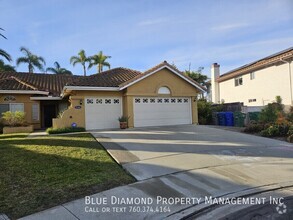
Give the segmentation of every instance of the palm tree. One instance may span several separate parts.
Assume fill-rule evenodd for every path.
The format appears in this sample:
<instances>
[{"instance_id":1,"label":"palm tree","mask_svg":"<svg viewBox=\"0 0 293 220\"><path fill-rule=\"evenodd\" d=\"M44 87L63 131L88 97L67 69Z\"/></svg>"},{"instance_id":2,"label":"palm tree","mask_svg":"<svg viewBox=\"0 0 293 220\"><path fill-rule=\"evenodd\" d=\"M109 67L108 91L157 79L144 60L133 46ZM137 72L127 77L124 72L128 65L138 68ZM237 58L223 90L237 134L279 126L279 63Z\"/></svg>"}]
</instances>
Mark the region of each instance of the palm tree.
<instances>
[{"instance_id":1,"label":"palm tree","mask_svg":"<svg viewBox=\"0 0 293 220\"><path fill-rule=\"evenodd\" d=\"M0 71L9 72L16 72L15 68L13 66L6 64L5 64L3 60L0 60Z\"/></svg>"},{"instance_id":2,"label":"palm tree","mask_svg":"<svg viewBox=\"0 0 293 220\"><path fill-rule=\"evenodd\" d=\"M61 68L60 64L56 61L57 62L54 62L55 69L54 67L48 67L46 70L46 72L49 71L55 74L65 74L72 75L72 72L64 68Z\"/></svg>"},{"instance_id":3,"label":"palm tree","mask_svg":"<svg viewBox=\"0 0 293 220\"><path fill-rule=\"evenodd\" d=\"M25 56L23 57L19 57L16 61L17 66L21 64L22 63L28 64L28 69L30 73L33 73L34 69L34 67L38 68L39 70L44 71L44 65L46 64L44 58L31 53L27 48L22 47L21 46L20 51L23 52Z\"/></svg>"},{"instance_id":4,"label":"palm tree","mask_svg":"<svg viewBox=\"0 0 293 220\"><path fill-rule=\"evenodd\" d=\"M103 71L103 67L105 66L109 68L110 70L110 63L105 61L109 58L111 58L111 56L108 56L104 55L102 51L99 52L99 53L95 55L90 57L91 61L89 65L89 69L90 68L95 65L97 65L98 74L99 73Z\"/></svg>"},{"instance_id":5,"label":"palm tree","mask_svg":"<svg viewBox=\"0 0 293 220\"><path fill-rule=\"evenodd\" d=\"M0 56L4 57L7 61L11 62L12 60L11 56L4 50L0 49ZM5 39L7 39L4 35L0 33L0 36L4 38ZM0 30L4 31L4 29L0 28Z\"/></svg>"},{"instance_id":6,"label":"palm tree","mask_svg":"<svg viewBox=\"0 0 293 220\"><path fill-rule=\"evenodd\" d=\"M74 67L77 63L81 63L81 64L83 67L84 72L84 76L86 76L86 63L90 63L90 59L88 56L87 58L84 50L80 50L80 53L79 51L78 56L72 56L70 59L70 63L73 64Z\"/></svg>"}]
</instances>

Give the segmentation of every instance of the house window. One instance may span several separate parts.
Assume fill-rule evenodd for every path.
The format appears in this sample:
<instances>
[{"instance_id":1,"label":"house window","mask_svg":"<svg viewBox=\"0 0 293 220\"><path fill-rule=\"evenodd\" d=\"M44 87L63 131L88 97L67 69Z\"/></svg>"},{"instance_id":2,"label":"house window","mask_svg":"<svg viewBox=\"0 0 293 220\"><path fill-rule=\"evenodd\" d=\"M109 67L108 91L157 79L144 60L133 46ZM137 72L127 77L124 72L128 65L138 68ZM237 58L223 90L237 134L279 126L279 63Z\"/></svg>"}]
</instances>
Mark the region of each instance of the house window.
<instances>
[{"instance_id":1,"label":"house window","mask_svg":"<svg viewBox=\"0 0 293 220\"><path fill-rule=\"evenodd\" d=\"M24 112L24 104L22 103L10 103L10 111L13 112L19 111Z\"/></svg>"},{"instance_id":2,"label":"house window","mask_svg":"<svg viewBox=\"0 0 293 220\"><path fill-rule=\"evenodd\" d=\"M177 103L182 103L182 99L180 97L178 100L177 98Z\"/></svg>"},{"instance_id":3,"label":"house window","mask_svg":"<svg viewBox=\"0 0 293 220\"><path fill-rule=\"evenodd\" d=\"M119 99L114 99L114 104L119 104Z\"/></svg>"},{"instance_id":4,"label":"house window","mask_svg":"<svg viewBox=\"0 0 293 220\"><path fill-rule=\"evenodd\" d=\"M243 85L243 81L242 77L237 77L239 78L235 78L235 86L238 86Z\"/></svg>"},{"instance_id":5,"label":"house window","mask_svg":"<svg viewBox=\"0 0 293 220\"><path fill-rule=\"evenodd\" d=\"M10 96L5 96L4 99L5 102L14 101L16 101L16 98L13 96L8 95Z\"/></svg>"},{"instance_id":6,"label":"house window","mask_svg":"<svg viewBox=\"0 0 293 220\"><path fill-rule=\"evenodd\" d=\"M10 103L8 104L0 104L0 117L2 117L2 113L9 111L14 112L19 111L24 112L24 104L22 103Z\"/></svg>"},{"instance_id":7,"label":"house window","mask_svg":"<svg viewBox=\"0 0 293 220\"><path fill-rule=\"evenodd\" d=\"M170 94L171 93L169 89L170 88L164 87L160 87L158 91L158 94L165 94L163 95Z\"/></svg>"},{"instance_id":8,"label":"house window","mask_svg":"<svg viewBox=\"0 0 293 220\"><path fill-rule=\"evenodd\" d=\"M256 102L256 99L249 99L248 101L249 103L252 102Z\"/></svg>"},{"instance_id":9,"label":"house window","mask_svg":"<svg viewBox=\"0 0 293 220\"><path fill-rule=\"evenodd\" d=\"M157 103L162 103L163 100L161 99L157 99Z\"/></svg>"},{"instance_id":10,"label":"house window","mask_svg":"<svg viewBox=\"0 0 293 220\"><path fill-rule=\"evenodd\" d=\"M111 104L111 99L105 99L105 104Z\"/></svg>"},{"instance_id":11,"label":"house window","mask_svg":"<svg viewBox=\"0 0 293 220\"><path fill-rule=\"evenodd\" d=\"M2 113L9 111L9 104L0 104L0 117L2 117Z\"/></svg>"},{"instance_id":12,"label":"house window","mask_svg":"<svg viewBox=\"0 0 293 220\"><path fill-rule=\"evenodd\" d=\"M176 103L176 99L172 98L171 101L171 103Z\"/></svg>"},{"instance_id":13,"label":"house window","mask_svg":"<svg viewBox=\"0 0 293 220\"><path fill-rule=\"evenodd\" d=\"M150 101L150 103L155 103L155 99L153 98L151 98Z\"/></svg>"},{"instance_id":14,"label":"house window","mask_svg":"<svg viewBox=\"0 0 293 220\"><path fill-rule=\"evenodd\" d=\"M136 98L135 101L135 103L140 103L140 98Z\"/></svg>"},{"instance_id":15,"label":"house window","mask_svg":"<svg viewBox=\"0 0 293 220\"><path fill-rule=\"evenodd\" d=\"M148 99L146 97L144 100L143 98L143 103L148 103Z\"/></svg>"},{"instance_id":16,"label":"house window","mask_svg":"<svg viewBox=\"0 0 293 220\"><path fill-rule=\"evenodd\" d=\"M188 99L184 99L184 103L188 103Z\"/></svg>"},{"instance_id":17,"label":"house window","mask_svg":"<svg viewBox=\"0 0 293 220\"><path fill-rule=\"evenodd\" d=\"M164 99L164 103L169 103L169 99L165 98L167 99Z\"/></svg>"},{"instance_id":18,"label":"house window","mask_svg":"<svg viewBox=\"0 0 293 220\"><path fill-rule=\"evenodd\" d=\"M35 121L39 121L39 104L35 103L37 104L32 104L32 120Z\"/></svg>"},{"instance_id":19,"label":"house window","mask_svg":"<svg viewBox=\"0 0 293 220\"><path fill-rule=\"evenodd\" d=\"M251 72L250 75L250 80L256 79L255 78L255 72Z\"/></svg>"}]
</instances>

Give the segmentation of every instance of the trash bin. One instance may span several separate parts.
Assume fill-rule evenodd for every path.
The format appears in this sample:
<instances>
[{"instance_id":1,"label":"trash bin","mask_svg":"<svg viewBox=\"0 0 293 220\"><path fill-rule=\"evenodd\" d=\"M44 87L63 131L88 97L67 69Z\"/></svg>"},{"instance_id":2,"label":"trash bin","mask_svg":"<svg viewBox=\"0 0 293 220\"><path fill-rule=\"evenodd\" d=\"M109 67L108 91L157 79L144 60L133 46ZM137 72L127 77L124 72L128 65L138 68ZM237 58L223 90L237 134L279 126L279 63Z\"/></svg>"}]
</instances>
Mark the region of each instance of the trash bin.
<instances>
[{"instance_id":1,"label":"trash bin","mask_svg":"<svg viewBox=\"0 0 293 220\"><path fill-rule=\"evenodd\" d=\"M219 125L218 120L218 115L217 117L218 113L219 112L212 112L212 121L213 125Z\"/></svg>"},{"instance_id":2,"label":"trash bin","mask_svg":"<svg viewBox=\"0 0 293 220\"><path fill-rule=\"evenodd\" d=\"M234 126L234 121L233 112L225 112L226 121L225 122L225 126Z\"/></svg>"},{"instance_id":3,"label":"trash bin","mask_svg":"<svg viewBox=\"0 0 293 220\"><path fill-rule=\"evenodd\" d=\"M244 123L246 116L247 115L241 112L234 112L234 126L239 127L244 127L244 124L246 123Z\"/></svg>"},{"instance_id":4,"label":"trash bin","mask_svg":"<svg viewBox=\"0 0 293 220\"><path fill-rule=\"evenodd\" d=\"M218 125L223 126L225 126L226 122L225 112L218 112L217 117L218 115Z\"/></svg>"},{"instance_id":5,"label":"trash bin","mask_svg":"<svg viewBox=\"0 0 293 220\"><path fill-rule=\"evenodd\" d=\"M260 112L250 112L248 113L249 115L249 120L252 121L252 120L256 122L258 122L259 118Z\"/></svg>"}]
</instances>

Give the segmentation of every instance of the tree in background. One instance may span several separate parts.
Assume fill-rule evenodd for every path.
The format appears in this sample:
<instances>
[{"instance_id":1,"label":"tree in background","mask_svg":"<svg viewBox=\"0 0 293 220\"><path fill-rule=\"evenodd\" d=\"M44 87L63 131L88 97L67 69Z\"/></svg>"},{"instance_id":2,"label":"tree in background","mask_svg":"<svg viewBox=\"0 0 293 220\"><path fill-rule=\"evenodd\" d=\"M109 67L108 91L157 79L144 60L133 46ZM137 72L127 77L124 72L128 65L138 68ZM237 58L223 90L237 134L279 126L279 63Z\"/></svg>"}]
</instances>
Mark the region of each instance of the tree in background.
<instances>
[{"instance_id":1,"label":"tree in background","mask_svg":"<svg viewBox=\"0 0 293 220\"><path fill-rule=\"evenodd\" d=\"M106 61L109 58L111 58L111 56L108 56L104 55L102 51L99 52L99 53L90 57L90 63L88 68L90 68L95 65L97 65L97 69L98 73L101 73L103 71L103 67L105 66L109 68L110 70L110 63Z\"/></svg>"},{"instance_id":2,"label":"tree in background","mask_svg":"<svg viewBox=\"0 0 293 220\"><path fill-rule=\"evenodd\" d=\"M16 61L17 66L18 66L23 63L24 64L28 64L28 71L31 73L33 73L35 67L42 71L44 71L44 65L46 64L44 58L40 56L38 56L32 53L31 51L24 47L22 47L21 46L20 51L23 52L25 56L21 57L19 57Z\"/></svg>"},{"instance_id":3,"label":"tree in background","mask_svg":"<svg viewBox=\"0 0 293 220\"><path fill-rule=\"evenodd\" d=\"M80 50L80 53L79 51L78 56L72 56L70 59L70 63L74 66L78 63L80 63L83 67L84 72L84 76L86 76L86 63L90 63L91 60L90 57L87 57L84 50Z\"/></svg>"},{"instance_id":4,"label":"tree in background","mask_svg":"<svg viewBox=\"0 0 293 220\"><path fill-rule=\"evenodd\" d=\"M65 74L72 75L72 72L68 70L65 68L61 68L60 64L56 61L55 63L54 61L54 66L56 67L48 67L46 70L47 73L48 71L53 73L56 74Z\"/></svg>"},{"instance_id":5,"label":"tree in background","mask_svg":"<svg viewBox=\"0 0 293 220\"><path fill-rule=\"evenodd\" d=\"M202 70L204 69L203 67L199 67L197 71L195 71L185 70L184 73L185 74L191 78L195 81L199 83L200 85L205 86L206 86L206 81L208 78L207 76L202 74Z\"/></svg>"},{"instance_id":6,"label":"tree in background","mask_svg":"<svg viewBox=\"0 0 293 220\"><path fill-rule=\"evenodd\" d=\"M15 68L12 66L8 64L5 64L3 60L0 60L0 71L9 72L16 72Z\"/></svg>"},{"instance_id":7,"label":"tree in background","mask_svg":"<svg viewBox=\"0 0 293 220\"><path fill-rule=\"evenodd\" d=\"M0 49L0 56L4 57L7 61L11 62L12 60L11 56L4 50L2 49ZM7 39L4 35L0 33L0 36L4 38L5 39ZM1 31L4 31L4 29L0 28Z\"/></svg>"}]
</instances>

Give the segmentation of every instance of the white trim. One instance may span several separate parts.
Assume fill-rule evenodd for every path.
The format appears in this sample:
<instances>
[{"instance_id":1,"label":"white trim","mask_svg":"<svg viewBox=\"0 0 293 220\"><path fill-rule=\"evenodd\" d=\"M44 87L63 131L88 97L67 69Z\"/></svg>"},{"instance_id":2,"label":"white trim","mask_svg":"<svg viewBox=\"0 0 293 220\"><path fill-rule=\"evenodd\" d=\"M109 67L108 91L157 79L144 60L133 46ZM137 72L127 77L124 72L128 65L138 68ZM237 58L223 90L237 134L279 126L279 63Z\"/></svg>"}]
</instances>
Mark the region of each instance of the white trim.
<instances>
[{"instance_id":1,"label":"white trim","mask_svg":"<svg viewBox=\"0 0 293 220\"><path fill-rule=\"evenodd\" d=\"M192 85L197 88L203 92L204 92L206 91L199 86L187 78L183 76L178 72L170 68L169 66L165 65L163 66L158 69L157 69L154 71L145 75L146 76L141 77L138 79L120 88L120 90L122 90L142 80L149 76L150 76L159 71L165 68L166 68L177 75L178 76L188 82Z\"/></svg>"},{"instance_id":2,"label":"white trim","mask_svg":"<svg viewBox=\"0 0 293 220\"><path fill-rule=\"evenodd\" d=\"M60 97L30 97L30 100L36 100L34 101L43 100L62 100L62 98Z\"/></svg>"},{"instance_id":3,"label":"white trim","mask_svg":"<svg viewBox=\"0 0 293 220\"><path fill-rule=\"evenodd\" d=\"M49 93L50 92L41 91L37 91L33 90L35 91L25 90L0 90L0 93L9 94L35 94L48 95Z\"/></svg>"},{"instance_id":4,"label":"white trim","mask_svg":"<svg viewBox=\"0 0 293 220\"><path fill-rule=\"evenodd\" d=\"M63 89L63 93L66 89L71 90L75 90L90 91L118 91L120 90L119 87L96 87L80 86L65 86Z\"/></svg>"}]
</instances>

